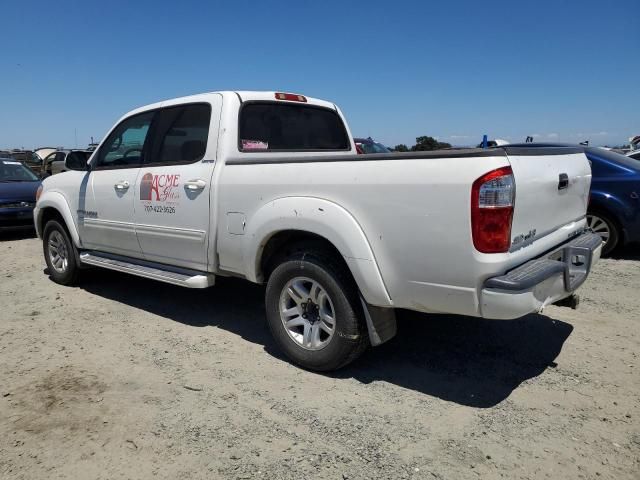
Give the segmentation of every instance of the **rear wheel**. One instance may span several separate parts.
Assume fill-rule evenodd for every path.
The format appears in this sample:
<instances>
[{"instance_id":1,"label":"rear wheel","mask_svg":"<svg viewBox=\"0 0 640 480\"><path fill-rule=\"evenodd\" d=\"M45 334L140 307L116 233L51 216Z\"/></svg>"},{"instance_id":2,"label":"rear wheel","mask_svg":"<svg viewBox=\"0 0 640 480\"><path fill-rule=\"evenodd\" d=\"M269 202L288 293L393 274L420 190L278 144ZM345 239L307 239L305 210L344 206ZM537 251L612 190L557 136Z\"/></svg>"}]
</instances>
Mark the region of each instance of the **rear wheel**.
<instances>
[{"instance_id":1,"label":"rear wheel","mask_svg":"<svg viewBox=\"0 0 640 480\"><path fill-rule=\"evenodd\" d=\"M266 293L266 305L268 325L278 345L291 360L302 367L318 371L328 371L337 369L355 360L368 347L368 337L356 288L351 278L340 265L332 261L321 252L300 252L282 260L269 277Z\"/></svg>"},{"instance_id":2,"label":"rear wheel","mask_svg":"<svg viewBox=\"0 0 640 480\"><path fill-rule=\"evenodd\" d=\"M65 285L72 285L77 279L79 270L76 259L76 252L73 244L65 227L58 220L51 220L46 223L43 232L43 247L45 259L51 279L60 284Z\"/></svg>"},{"instance_id":3,"label":"rear wheel","mask_svg":"<svg viewBox=\"0 0 640 480\"><path fill-rule=\"evenodd\" d=\"M610 253L615 249L619 242L619 231L615 222L608 215L597 212L589 212L587 215L587 225L592 231L600 236L604 243L602 252L605 256Z\"/></svg>"}]
</instances>

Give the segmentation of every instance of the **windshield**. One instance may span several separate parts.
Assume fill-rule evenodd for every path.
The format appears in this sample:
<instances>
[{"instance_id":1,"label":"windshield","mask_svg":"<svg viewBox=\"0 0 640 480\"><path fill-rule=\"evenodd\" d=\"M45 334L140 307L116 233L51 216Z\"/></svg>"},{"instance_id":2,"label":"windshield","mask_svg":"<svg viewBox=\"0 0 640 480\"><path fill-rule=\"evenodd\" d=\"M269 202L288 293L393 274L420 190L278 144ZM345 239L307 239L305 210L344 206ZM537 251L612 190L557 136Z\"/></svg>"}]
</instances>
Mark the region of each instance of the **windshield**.
<instances>
[{"instance_id":1,"label":"windshield","mask_svg":"<svg viewBox=\"0 0 640 480\"><path fill-rule=\"evenodd\" d=\"M359 144L359 145L366 154L379 153L390 153L390 150L382 144L375 142L367 142Z\"/></svg>"},{"instance_id":2,"label":"windshield","mask_svg":"<svg viewBox=\"0 0 640 480\"><path fill-rule=\"evenodd\" d=\"M9 182L13 181L17 182L26 181L38 181L38 177L29 169L20 162L11 160L4 159L0 161L0 182Z\"/></svg>"}]
</instances>

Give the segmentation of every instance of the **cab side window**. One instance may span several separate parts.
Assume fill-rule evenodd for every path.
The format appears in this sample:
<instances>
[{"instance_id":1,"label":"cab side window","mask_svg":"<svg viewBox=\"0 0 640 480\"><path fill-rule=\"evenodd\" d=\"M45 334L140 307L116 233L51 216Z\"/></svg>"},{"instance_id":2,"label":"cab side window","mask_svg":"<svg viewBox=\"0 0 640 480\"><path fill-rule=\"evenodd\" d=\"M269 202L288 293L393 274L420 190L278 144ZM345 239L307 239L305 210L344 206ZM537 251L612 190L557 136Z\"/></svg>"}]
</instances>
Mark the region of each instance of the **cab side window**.
<instances>
[{"instance_id":1,"label":"cab side window","mask_svg":"<svg viewBox=\"0 0 640 480\"><path fill-rule=\"evenodd\" d=\"M192 163L199 161L204 157L206 151L211 115L211 108L209 104L189 104L172 107L163 108L157 115L154 125L154 139L151 154L145 157L144 165L160 165Z\"/></svg>"},{"instance_id":2,"label":"cab side window","mask_svg":"<svg viewBox=\"0 0 640 480\"><path fill-rule=\"evenodd\" d=\"M127 118L115 128L101 147L97 159L96 169L121 168L130 168L142 165L146 142L150 126L156 112L146 112Z\"/></svg>"}]
</instances>

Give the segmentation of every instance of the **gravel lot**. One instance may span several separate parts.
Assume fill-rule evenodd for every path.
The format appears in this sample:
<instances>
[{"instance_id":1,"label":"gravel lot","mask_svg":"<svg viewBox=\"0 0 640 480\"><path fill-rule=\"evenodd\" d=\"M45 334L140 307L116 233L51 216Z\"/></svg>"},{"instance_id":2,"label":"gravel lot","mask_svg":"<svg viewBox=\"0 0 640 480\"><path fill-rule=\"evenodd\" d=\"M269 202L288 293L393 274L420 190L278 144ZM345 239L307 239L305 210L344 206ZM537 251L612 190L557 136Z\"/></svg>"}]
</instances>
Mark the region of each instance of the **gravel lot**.
<instances>
[{"instance_id":1,"label":"gravel lot","mask_svg":"<svg viewBox=\"0 0 640 480\"><path fill-rule=\"evenodd\" d=\"M101 270L90 271L78 288L61 287L46 277L39 240L27 236L5 235L0 240L0 475L3 479L100 478L229 478L300 479L419 478L423 479L528 478L638 479L640 470L640 265L639 246L622 253L621 258L601 261L581 290L583 302L578 311L555 307L516 321L487 321L464 317L400 314L398 338L369 352L353 365L333 375L310 374L287 363L276 350L264 322L263 288L240 281L223 279L211 290L189 290Z\"/></svg>"}]
</instances>

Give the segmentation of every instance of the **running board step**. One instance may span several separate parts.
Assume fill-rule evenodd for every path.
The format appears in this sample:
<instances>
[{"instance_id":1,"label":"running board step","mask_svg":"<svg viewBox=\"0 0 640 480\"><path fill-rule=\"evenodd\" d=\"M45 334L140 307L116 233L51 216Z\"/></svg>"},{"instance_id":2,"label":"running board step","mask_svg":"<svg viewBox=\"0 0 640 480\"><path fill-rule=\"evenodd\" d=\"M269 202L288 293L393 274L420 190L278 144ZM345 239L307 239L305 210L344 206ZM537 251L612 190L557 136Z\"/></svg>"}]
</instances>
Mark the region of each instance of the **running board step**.
<instances>
[{"instance_id":1,"label":"running board step","mask_svg":"<svg viewBox=\"0 0 640 480\"><path fill-rule=\"evenodd\" d=\"M177 268L150 262L140 261L108 254L99 253L80 252L80 259L81 263L88 265L96 266L126 273L142 277L189 288L206 288L214 285L215 281L215 275L186 269Z\"/></svg>"}]
</instances>

